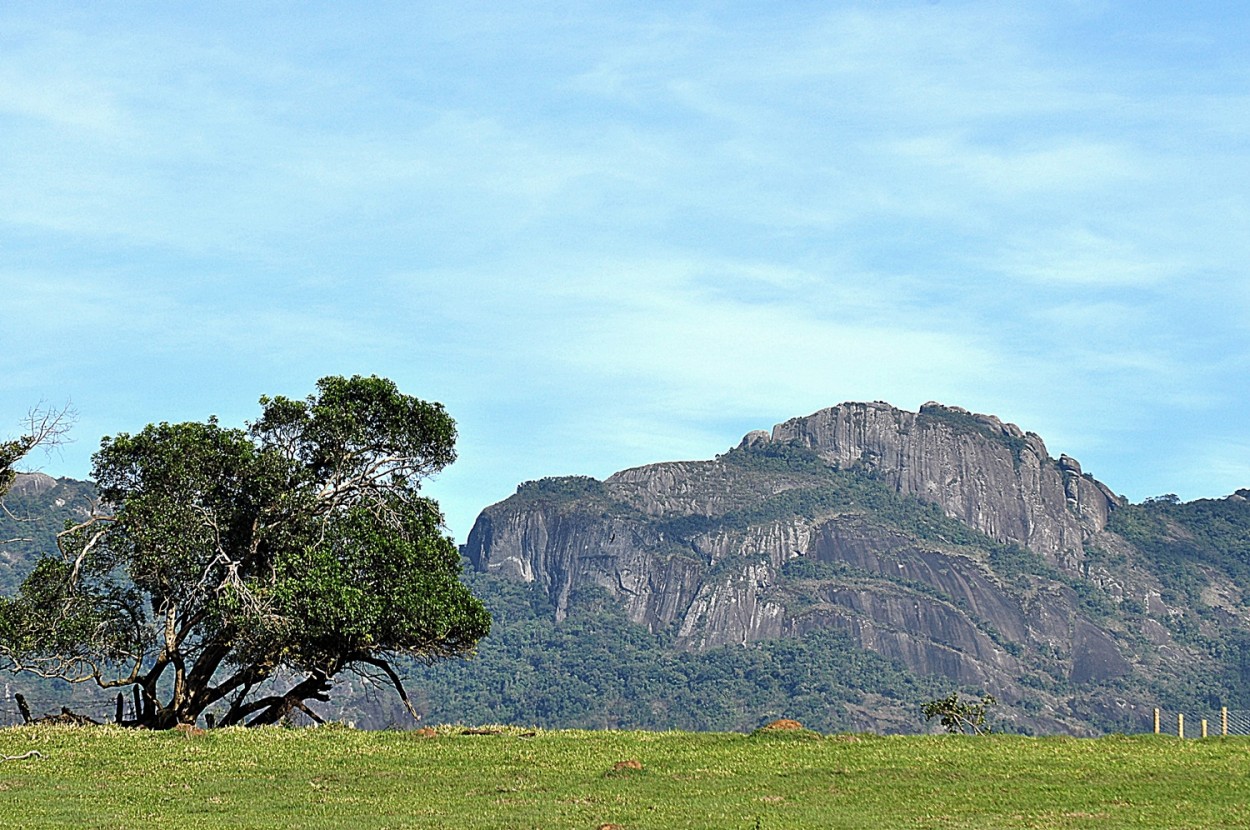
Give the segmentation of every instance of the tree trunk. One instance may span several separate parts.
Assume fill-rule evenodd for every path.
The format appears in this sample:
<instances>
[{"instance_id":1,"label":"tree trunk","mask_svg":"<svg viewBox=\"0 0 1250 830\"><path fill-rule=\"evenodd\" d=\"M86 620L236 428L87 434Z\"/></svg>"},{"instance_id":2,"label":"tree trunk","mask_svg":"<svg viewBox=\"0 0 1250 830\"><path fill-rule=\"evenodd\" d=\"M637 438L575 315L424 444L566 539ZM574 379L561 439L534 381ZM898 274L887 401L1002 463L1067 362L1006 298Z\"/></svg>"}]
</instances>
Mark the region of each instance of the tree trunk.
<instances>
[{"instance_id":1,"label":"tree trunk","mask_svg":"<svg viewBox=\"0 0 1250 830\"><path fill-rule=\"evenodd\" d=\"M328 693L332 684L323 672L315 672L281 697L266 699L268 706L246 724L250 726L271 725L279 722L297 709L305 709L303 702L310 699L326 702L330 699Z\"/></svg>"}]
</instances>

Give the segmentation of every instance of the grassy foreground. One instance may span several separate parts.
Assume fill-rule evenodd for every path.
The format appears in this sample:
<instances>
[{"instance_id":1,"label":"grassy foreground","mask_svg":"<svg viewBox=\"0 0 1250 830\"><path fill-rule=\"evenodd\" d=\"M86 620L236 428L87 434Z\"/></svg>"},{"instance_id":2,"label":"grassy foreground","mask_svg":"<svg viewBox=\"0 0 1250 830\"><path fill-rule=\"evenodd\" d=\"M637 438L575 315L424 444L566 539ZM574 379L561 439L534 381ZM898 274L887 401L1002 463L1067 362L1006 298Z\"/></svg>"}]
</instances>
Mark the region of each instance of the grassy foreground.
<instances>
[{"instance_id":1,"label":"grassy foreground","mask_svg":"<svg viewBox=\"0 0 1250 830\"><path fill-rule=\"evenodd\" d=\"M937 736L909 737L817 736L812 733L740 734L500 730L500 734L464 734L461 728L441 727L437 735L322 729L219 730L193 736L116 729L43 726L0 729L0 756L18 756L36 749L42 757L0 761L0 826L15 828L601 828L762 828L1049 828L1094 827L1206 828L1250 826L1250 739L1181 740L1157 735L1095 739ZM638 760L641 770L613 765Z\"/></svg>"}]
</instances>

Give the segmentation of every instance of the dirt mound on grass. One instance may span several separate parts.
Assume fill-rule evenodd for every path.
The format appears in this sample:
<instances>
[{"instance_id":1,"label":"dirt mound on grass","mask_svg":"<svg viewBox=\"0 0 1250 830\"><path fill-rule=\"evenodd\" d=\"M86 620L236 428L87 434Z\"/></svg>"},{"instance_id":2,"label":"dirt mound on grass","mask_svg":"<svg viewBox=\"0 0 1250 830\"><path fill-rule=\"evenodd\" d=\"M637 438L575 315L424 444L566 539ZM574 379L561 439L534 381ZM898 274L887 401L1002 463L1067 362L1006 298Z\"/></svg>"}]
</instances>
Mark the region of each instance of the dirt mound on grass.
<instances>
[{"instance_id":1,"label":"dirt mound on grass","mask_svg":"<svg viewBox=\"0 0 1250 830\"><path fill-rule=\"evenodd\" d=\"M641 772L644 768L642 763L635 759L629 759L614 763L611 769L605 773L605 777L614 777L627 775L637 772Z\"/></svg>"},{"instance_id":2,"label":"dirt mound on grass","mask_svg":"<svg viewBox=\"0 0 1250 830\"><path fill-rule=\"evenodd\" d=\"M760 728L761 730L770 731L800 731L805 729L801 723L795 720L789 719L778 719Z\"/></svg>"},{"instance_id":3,"label":"dirt mound on grass","mask_svg":"<svg viewBox=\"0 0 1250 830\"><path fill-rule=\"evenodd\" d=\"M791 719L778 719L758 728L750 734L754 737L767 737L804 740L811 739L817 739L821 737L820 733L808 729L799 722Z\"/></svg>"}]
</instances>

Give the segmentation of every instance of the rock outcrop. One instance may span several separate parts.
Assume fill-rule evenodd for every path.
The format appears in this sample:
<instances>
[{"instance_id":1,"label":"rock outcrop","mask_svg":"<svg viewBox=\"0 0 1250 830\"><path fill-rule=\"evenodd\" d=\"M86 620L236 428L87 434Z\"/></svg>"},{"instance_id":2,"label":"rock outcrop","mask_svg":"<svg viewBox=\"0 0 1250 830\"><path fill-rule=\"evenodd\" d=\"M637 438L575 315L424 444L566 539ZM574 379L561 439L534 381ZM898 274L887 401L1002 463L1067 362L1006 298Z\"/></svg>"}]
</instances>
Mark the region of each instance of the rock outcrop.
<instances>
[{"instance_id":1,"label":"rock outcrop","mask_svg":"<svg viewBox=\"0 0 1250 830\"><path fill-rule=\"evenodd\" d=\"M1079 463L1067 455L1052 460L1041 438L996 418L930 402L915 413L901 411L883 403L845 404L775 426L770 440L797 443L812 448L833 465L860 468L879 474L897 491L939 505L945 513L999 541L1024 545L1066 571L1079 571L1086 541L1106 527L1109 514L1121 501L1104 485L1083 475Z\"/></svg>"},{"instance_id":2,"label":"rock outcrop","mask_svg":"<svg viewBox=\"0 0 1250 830\"><path fill-rule=\"evenodd\" d=\"M916 672L990 690L1008 705L1031 698L1033 711L1013 715L1032 729L1082 731L1080 723L1065 721L1061 689L1103 683L1135 670L1128 637L1089 608L1084 586L1092 572L1086 551L1115 545L1105 526L1121 500L1067 456L1052 459L1040 437L993 417L930 403L914 414L881 403L848 403L748 434L737 448L711 461L655 464L619 472L606 480L558 479L527 483L514 496L483 511L464 549L475 569L540 585L561 617L578 589L597 585L617 600L632 620L654 631L671 632L680 647L697 650L832 629ZM1126 579L1103 574L1123 595Z\"/></svg>"},{"instance_id":3,"label":"rock outcrop","mask_svg":"<svg viewBox=\"0 0 1250 830\"><path fill-rule=\"evenodd\" d=\"M42 473L17 473L9 492L12 496L29 498L37 496L57 486L57 479Z\"/></svg>"}]
</instances>

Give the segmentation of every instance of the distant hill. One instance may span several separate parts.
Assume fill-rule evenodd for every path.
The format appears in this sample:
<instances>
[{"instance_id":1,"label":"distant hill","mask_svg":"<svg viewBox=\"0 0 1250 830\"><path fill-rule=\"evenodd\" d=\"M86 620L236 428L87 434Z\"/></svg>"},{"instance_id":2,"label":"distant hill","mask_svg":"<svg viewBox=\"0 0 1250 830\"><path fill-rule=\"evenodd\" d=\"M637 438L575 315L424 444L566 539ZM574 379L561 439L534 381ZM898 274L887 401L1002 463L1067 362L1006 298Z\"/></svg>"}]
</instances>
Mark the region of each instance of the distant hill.
<instances>
[{"instance_id":1,"label":"distant hill","mask_svg":"<svg viewBox=\"0 0 1250 830\"><path fill-rule=\"evenodd\" d=\"M0 509L0 594L13 594L39 555L56 551L55 535L64 528L66 520L77 521L89 515L95 502L95 487L90 483L66 478L56 479L41 473L24 473L17 476Z\"/></svg>"}]
</instances>

